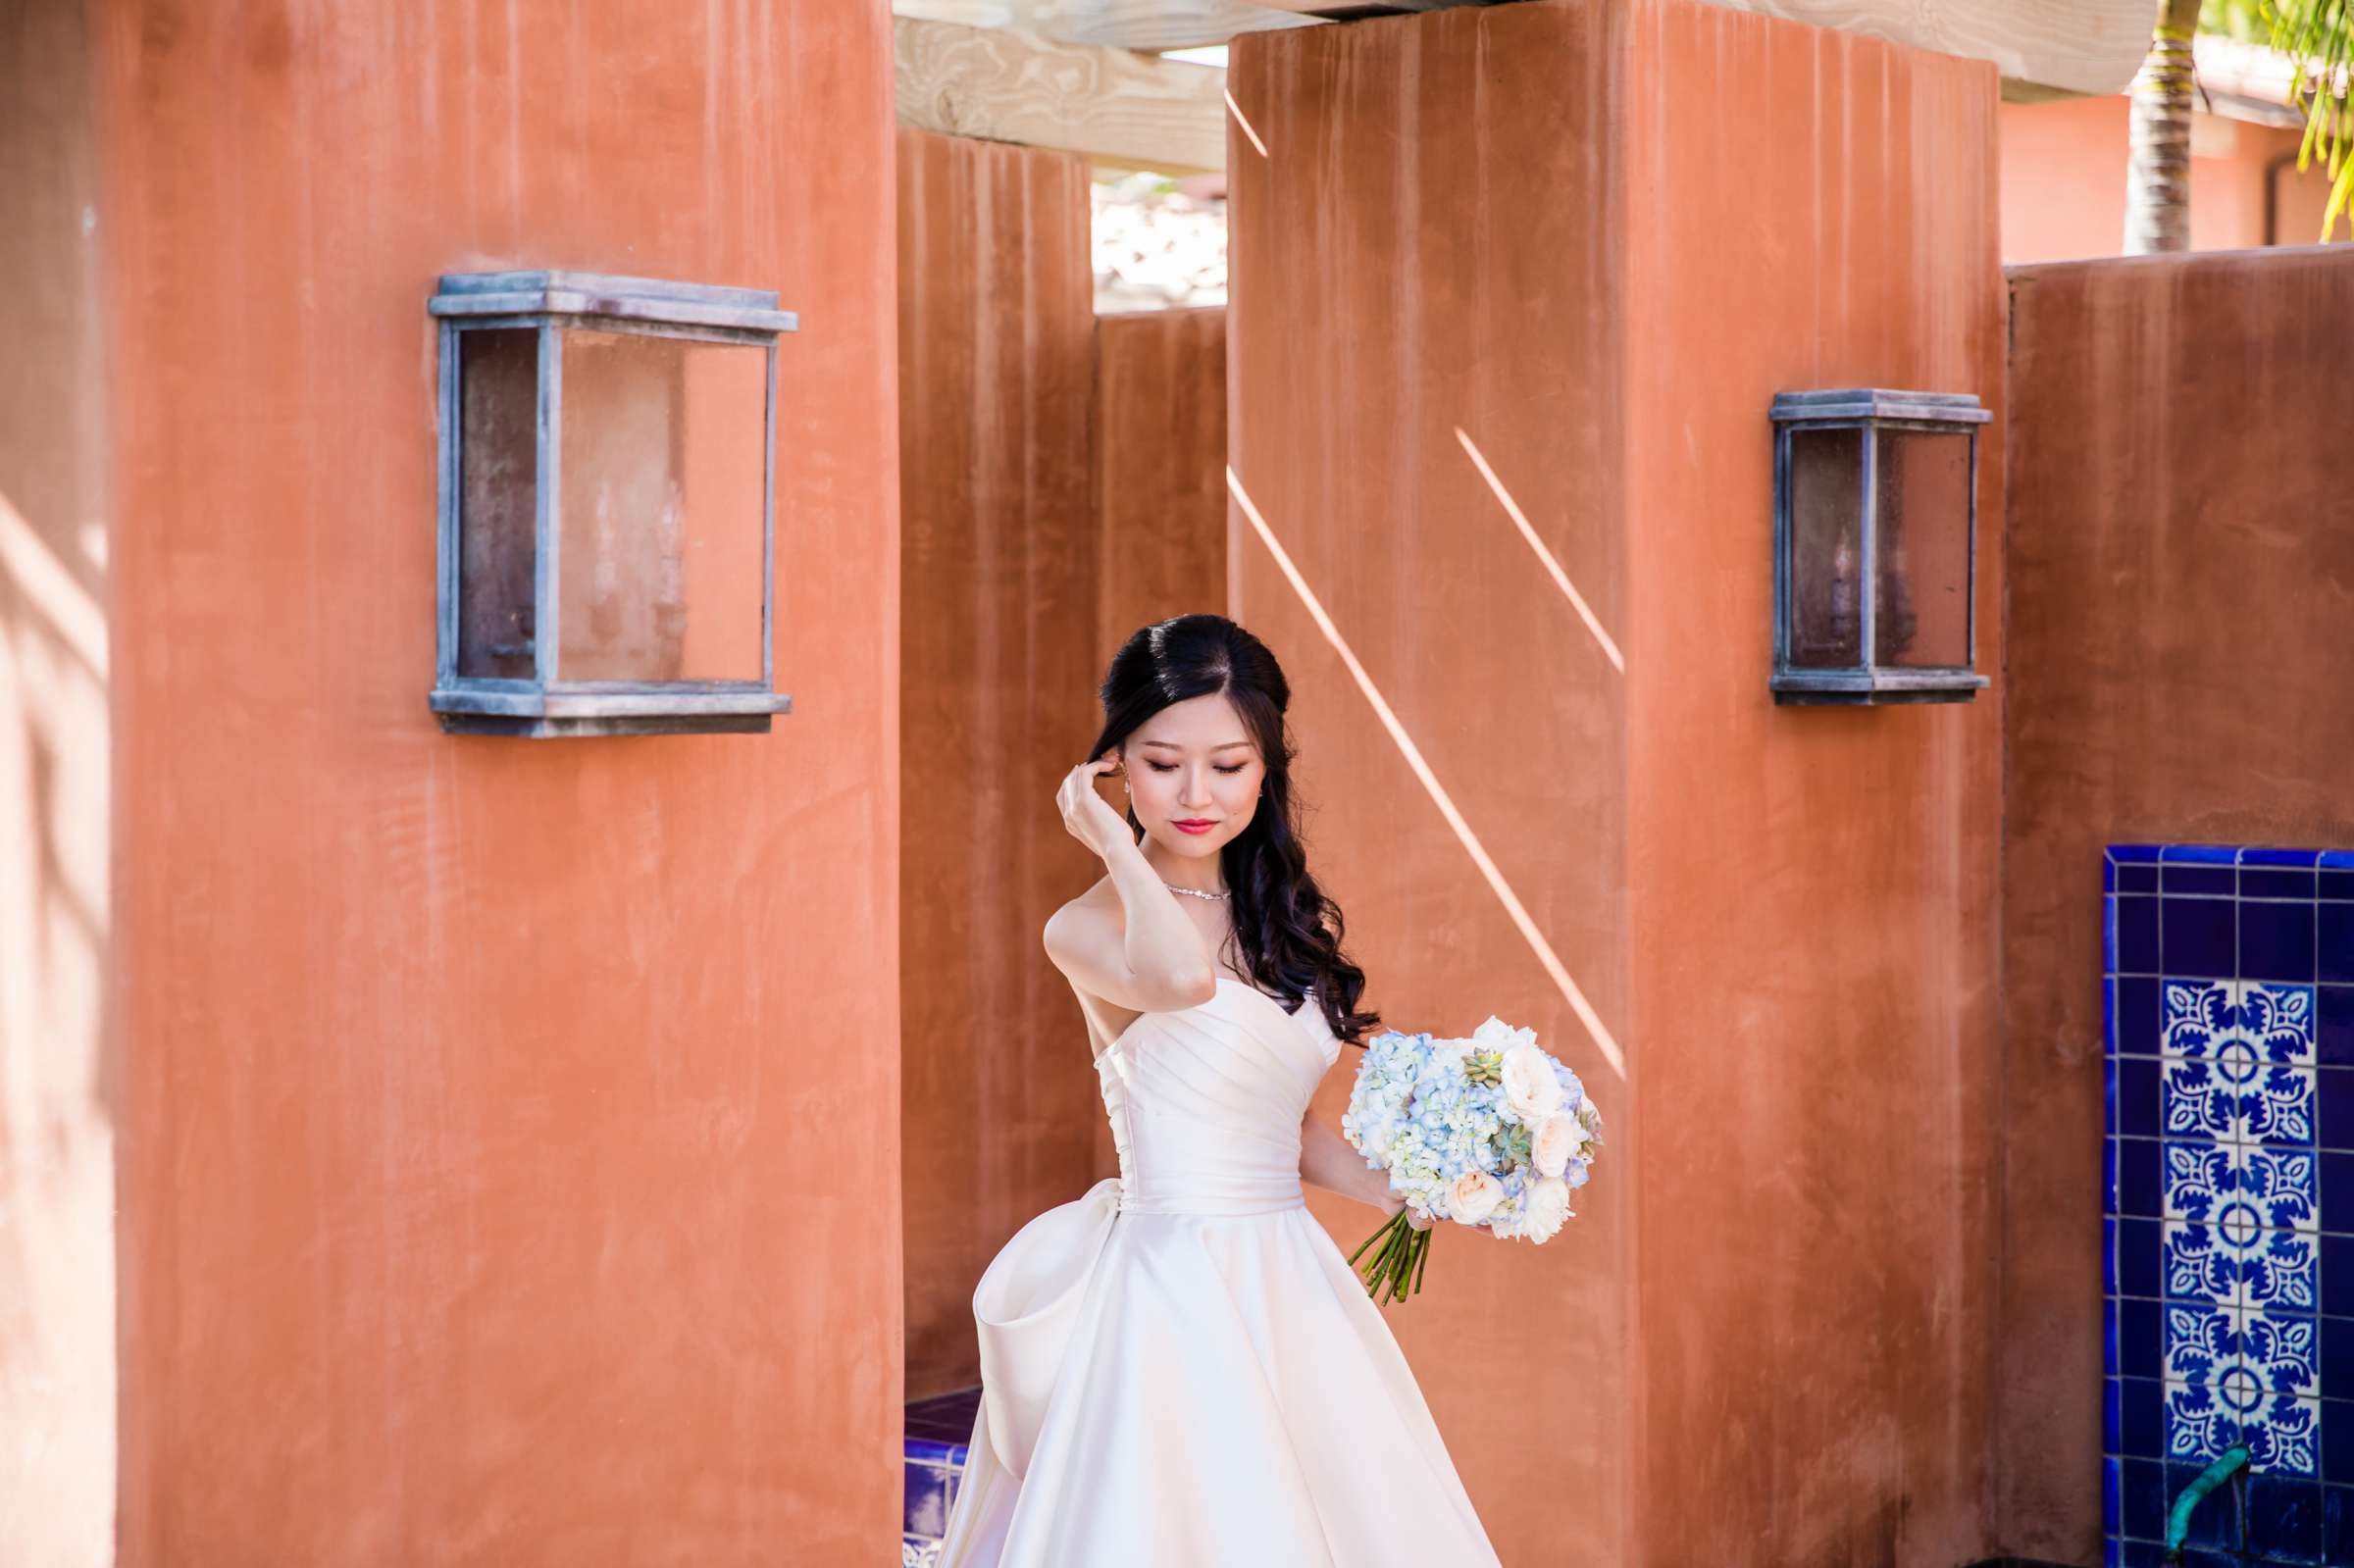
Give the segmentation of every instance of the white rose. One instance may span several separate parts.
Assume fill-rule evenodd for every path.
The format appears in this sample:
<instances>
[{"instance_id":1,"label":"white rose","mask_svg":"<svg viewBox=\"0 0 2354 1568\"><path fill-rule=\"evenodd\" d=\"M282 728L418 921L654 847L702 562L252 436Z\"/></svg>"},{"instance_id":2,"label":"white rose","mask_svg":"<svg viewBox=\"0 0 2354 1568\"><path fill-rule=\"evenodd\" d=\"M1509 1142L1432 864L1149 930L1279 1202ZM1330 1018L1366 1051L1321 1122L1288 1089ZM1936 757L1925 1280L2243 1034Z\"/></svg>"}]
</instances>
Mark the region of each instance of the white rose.
<instances>
[{"instance_id":1,"label":"white rose","mask_svg":"<svg viewBox=\"0 0 2354 1568\"><path fill-rule=\"evenodd\" d=\"M1449 1213L1457 1222L1475 1225L1485 1220L1503 1200L1505 1194L1501 1184L1486 1172L1475 1169L1464 1173L1452 1184L1447 1194Z\"/></svg>"},{"instance_id":2,"label":"white rose","mask_svg":"<svg viewBox=\"0 0 2354 1568\"><path fill-rule=\"evenodd\" d=\"M1479 1049L1502 1050L1519 1042L1516 1037L1523 1032L1515 1030L1491 1014L1474 1032L1469 1040Z\"/></svg>"},{"instance_id":3,"label":"white rose","mask_svg":"<svg viewBox=\"0 0 2354 1568\"><path fill-rule=\"evenodd\" d=\"M1556 1111L1537 1125L1531 1146L1532 1161L1540 1175L1551 1178L1561 1176L1572 1153L1582 1138L1582 1132L1572 1114Z\"/></svg>"},{"instance_id":4,"label":"white rose","mask_svg":"<svg viewBox=\"0 0 2354 1568\"><path fill-rule=\"evenodd\" d=\"M1544 1051L1530 1044L1506 1051L1502 1067L1502 1085L1507 1102L1522 1121L1532 1126L1562 1106L1566 1094Z\"/></svg>"},{"instance_id":5,"label":"white rose","mask_svg":"<svg viewBox=\"0 0 2354 1568\"><path fill-rule=\"evenodd\" d=\"M1555 1236L1570 1213L1567 1185L1559 1177L1545 1177L1530 1185L1524 1195L1524 1233L1531 1242L1542 1243Z\"/></svg>"}]
</instances>

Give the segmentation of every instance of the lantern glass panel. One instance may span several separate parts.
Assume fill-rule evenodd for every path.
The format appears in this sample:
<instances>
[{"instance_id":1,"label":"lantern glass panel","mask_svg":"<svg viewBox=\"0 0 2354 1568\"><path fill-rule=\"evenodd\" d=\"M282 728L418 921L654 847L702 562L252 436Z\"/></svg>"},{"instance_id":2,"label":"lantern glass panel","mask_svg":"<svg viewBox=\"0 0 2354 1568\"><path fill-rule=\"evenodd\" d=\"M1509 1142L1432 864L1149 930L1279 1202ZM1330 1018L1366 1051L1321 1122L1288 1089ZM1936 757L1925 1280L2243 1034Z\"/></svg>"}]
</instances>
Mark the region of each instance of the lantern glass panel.
<instances>
[{"instance_id":1,"label":"lantern glass panel","mask_svg":"<svg viewBox=\"0 0 2354 1568\"><path fill-rule=\"evenodd\" d=\"M1874 661L1884 666L1960 667L1970 663L1970 434L1896 428L1879 430L1876 473Z\"/></svg>"},{"instance_id":2,"label":"lantern glass panel","mask_svg":"<svg viewBox=\"0 0 2354 1568\"><path fill-rule=\"evenodd\" d=\"M561 631L556 675L561 682L761 681L764 555L767 348L634 332L567 330L560 334L562 426L557 497L561 512L558 597Z\"/></svg>"},{"instance_id":3,"label":"lantern glass panel","mask_svg":"<svg viewBox=\"0 0 2354 1568\"><path fill-rule=\"evenodd\" d=\"M1860 525L1862 430L1855 428L1799 428L1790 432L1790 582L1793 593L1787 662L1800 667L1853 667L1862 663Z\"/></svg>"},{"instance_id":4,"label":"lantern glass panel","mask_svg":"<svg viewBox=\"0 0 2354 1568\"><path fill-rule=\"evenodd\" d=\"M457 675L471 678L530 680L534 675L538 353L538 330L527 328L471 329L458 331L459 474Z\"/></svg>"}]
</instances>

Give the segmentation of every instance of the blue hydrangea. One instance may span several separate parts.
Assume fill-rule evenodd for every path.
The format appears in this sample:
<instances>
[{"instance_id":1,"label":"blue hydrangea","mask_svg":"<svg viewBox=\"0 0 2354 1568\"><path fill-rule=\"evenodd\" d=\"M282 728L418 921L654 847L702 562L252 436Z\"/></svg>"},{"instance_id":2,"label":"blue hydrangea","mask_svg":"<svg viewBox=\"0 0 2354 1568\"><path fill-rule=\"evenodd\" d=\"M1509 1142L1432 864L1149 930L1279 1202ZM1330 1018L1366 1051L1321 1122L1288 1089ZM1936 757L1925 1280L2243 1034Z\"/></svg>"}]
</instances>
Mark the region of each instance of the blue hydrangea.
<instances>
[{"instance_id":1,"label":"blue hydrangea","mask_svg":"<svg viewBox=\"0 0 2354 1568\"><path fill-rule=\"evenodd\" d=\"M1388 1171L1390 1189L1434 1218L1451 1218L1450 1189L1466 1172L1483 1171L1495 1181L1503 1197L1480 1223L1501 1238L1525 1235L1529 1190L1540 1178L1533 1165L1531 1135L1505 1095L1499 1072L1500 1053L1481 1043L1390 1030L1368 1041L1342 1122L1343 1135L1365 1156L1368 1167ZM1578 1076L1548 1054L1545 1058L1563 1087L1563 1109L1574 1111L1585 1097ZM1589 1178L1586 1159L1572 1155L1561 1180L1569 1188L1583 1187Z\"/></svg>"}]
</instances>

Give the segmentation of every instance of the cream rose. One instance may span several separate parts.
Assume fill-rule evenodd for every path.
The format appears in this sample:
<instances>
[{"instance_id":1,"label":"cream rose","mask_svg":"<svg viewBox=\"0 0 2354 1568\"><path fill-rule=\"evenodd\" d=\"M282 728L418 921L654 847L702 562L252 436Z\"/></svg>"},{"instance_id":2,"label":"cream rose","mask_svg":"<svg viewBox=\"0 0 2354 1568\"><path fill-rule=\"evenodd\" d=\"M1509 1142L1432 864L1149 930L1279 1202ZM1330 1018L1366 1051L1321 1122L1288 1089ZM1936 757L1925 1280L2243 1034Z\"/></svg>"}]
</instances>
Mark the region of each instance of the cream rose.
<instances>
[{"instance_id":1,"label":"cream rose","mask_svg":"<svg viewBox=\"0 0 2354 1568\"><path fill-rule=\"evenodd\" d=\"M1531 1184L1524 1193L1523 1235L1533 1242L1542 1243L1557 1234L1571 1213L1568 1187L1560 1177L1545 1177Z\"/></svg>"},{"instance_id":2,"label":"cream rose","mask_svg":"<svg viewBox=\"0 0 2354 1568\"><path fill-rule=\"evenodd\" d=\"M1531 1159L1540 1176L1561 1177L1569 1159L1584 1137L1575 1117L1566 1112L1556 1111L1537 1125L1531 1143Z\"/></svg>"},{"instance_id":3,"label":"cream rose","mask_svg":"<svg viewBox=\"0 0 2354 1568\"><path fill-rule=\"evenodd\" d=\"M1513 1028L1492 1015L1476 1028L1470 1037L1471 1047L1482 1050L1504 1051L1515 1046L1534 1044L1535 1031L1525 1028Z\"/></svg>"},{"instance_id":4,"label":"cream rose","mask_svg":"<svg viewBox=\"0 0 2354 1568\"><path fill-rule=\"evenodd\" d=\"M1503 1055L1502 1085L1507 1103L1523 1122L1533 1126L1561 1107L1566 1093L1544 1051L1531 1045L1511 1048Z\"/></svg>"},{"instance_id":5,"label":"cream rose","mask_svg":"<svg viewBox=\"0 0 2354 1568\"><path fill-rule=\"evenodd\" d=\"M1485 1171L1471 1170L1457 1178L1448 1190L1448 1207L1451 1217L1459 1223L1476 1225L1485 1220L1503 1200L1505 1193L1501 1185Z\"/></svg>"}]
</instances>

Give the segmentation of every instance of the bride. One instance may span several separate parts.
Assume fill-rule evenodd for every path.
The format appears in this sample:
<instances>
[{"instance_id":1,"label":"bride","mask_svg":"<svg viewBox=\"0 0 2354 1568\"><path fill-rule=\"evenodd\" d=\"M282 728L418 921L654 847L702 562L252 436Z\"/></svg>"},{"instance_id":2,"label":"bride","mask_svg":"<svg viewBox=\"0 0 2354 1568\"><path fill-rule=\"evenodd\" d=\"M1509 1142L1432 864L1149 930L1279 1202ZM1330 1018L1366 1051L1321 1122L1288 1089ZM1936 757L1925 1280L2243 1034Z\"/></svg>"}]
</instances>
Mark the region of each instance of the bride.
<instances>
[{"instance_id":1,"label":"bride","mask_svg":"<svg viewBox=\"0 0 2354 1568\"><path fill-rule=\"evenodd\" d=\"M1063 778L1057 799L1065 827L1102 860L1106 874L1048 920L1043 944L1078 994L1120 1172L1031 1220L998 1251L973 1293L984 1389L938 1562L951 1568L1461 1568L1499 1563L1394 1336L1339 1247L1305 1206L1304 1182L1396 1214L1403 1201L1340 1135L1306 1113L1311 1094L1348 1043L1360 1043L1380 1015L1356 1009L1365 978L1341 952L1342 915L1309 875L1293 818L1287 683L1268 648L1226 617L1193 613L1143 628L1121 647L1100 687L1105 722L1089 758ZM1098 775L1117 775L1127 797L1124 821L1096 791Z\"/></svg>"}]
</instances>

